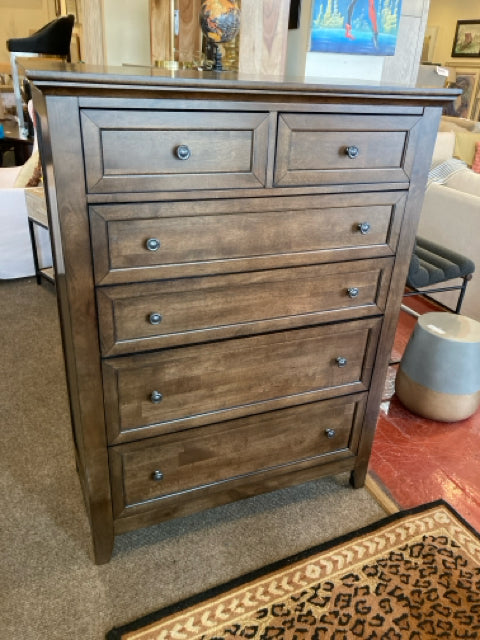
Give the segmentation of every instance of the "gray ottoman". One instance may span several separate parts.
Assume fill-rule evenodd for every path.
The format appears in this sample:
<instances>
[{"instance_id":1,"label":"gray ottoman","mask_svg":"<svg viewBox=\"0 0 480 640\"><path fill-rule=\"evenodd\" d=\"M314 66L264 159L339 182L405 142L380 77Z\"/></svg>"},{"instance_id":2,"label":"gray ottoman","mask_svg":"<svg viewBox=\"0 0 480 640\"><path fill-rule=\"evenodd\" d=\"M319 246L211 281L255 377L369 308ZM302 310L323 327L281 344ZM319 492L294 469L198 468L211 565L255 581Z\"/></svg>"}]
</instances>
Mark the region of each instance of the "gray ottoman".
<instances>
[{"instance_id":1,"label":"gray ottoman","mask_svg":"<svg viewBox=\"0 0 480 640\"><path fill-rule=\"evenodd\" d=\"M474 413L480 405L480 323L467 317L444 312L432 312L420 316L401 361L395 383L395 390L399 399L410 411L423 417L441 421L450 422L465 419Z\"/></svg>"}]
</instances>

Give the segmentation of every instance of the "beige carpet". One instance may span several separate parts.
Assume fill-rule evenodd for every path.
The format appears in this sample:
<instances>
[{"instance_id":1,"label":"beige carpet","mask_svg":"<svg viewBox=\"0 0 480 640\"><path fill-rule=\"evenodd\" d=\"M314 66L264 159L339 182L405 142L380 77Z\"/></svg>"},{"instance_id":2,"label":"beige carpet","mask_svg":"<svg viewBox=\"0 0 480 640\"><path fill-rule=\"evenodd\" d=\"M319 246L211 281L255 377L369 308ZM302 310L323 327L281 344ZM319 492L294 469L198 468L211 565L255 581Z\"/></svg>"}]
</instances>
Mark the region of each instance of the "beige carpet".
<instances>
[{"instance_id":1,"label":"beige carpet","mask_svg":"<svg viewBox=\"0 0 480 640\"><path fill-rule=\"evenodd\" d=\"M0 282L0 457L0 555L0 638L7 640L101 640L107 630L294 553L369 524L386 514L365 489L352 490L346 474L265 495L118 537L110 564L98 567L92 562L89 531L75 468L55 296L50 285L37 286L33 279Z\"/></svg>"}]
</instances>

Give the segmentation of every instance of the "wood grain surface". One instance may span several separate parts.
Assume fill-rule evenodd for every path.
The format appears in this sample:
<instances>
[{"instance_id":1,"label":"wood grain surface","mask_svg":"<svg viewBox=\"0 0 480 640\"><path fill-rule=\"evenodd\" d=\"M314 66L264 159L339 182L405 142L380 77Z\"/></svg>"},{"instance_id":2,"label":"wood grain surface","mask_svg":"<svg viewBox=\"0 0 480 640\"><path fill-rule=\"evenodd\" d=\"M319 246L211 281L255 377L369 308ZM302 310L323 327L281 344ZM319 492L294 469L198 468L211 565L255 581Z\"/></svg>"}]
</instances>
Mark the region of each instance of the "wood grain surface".
<instances>
[{"instance_id":1,"label":"wood grain surface","mask_svg":"<svg viewBox=\"0 0 480 640\"><path fill-rule=\"evenodd\" d=\"M290 0L241 0L241 23L239 59L239 72L247 74L263 74L273 76L283 75L285 71L285 66L287 50L288 28L288 20L290 4Z\"/></svg>"}]
</instances>

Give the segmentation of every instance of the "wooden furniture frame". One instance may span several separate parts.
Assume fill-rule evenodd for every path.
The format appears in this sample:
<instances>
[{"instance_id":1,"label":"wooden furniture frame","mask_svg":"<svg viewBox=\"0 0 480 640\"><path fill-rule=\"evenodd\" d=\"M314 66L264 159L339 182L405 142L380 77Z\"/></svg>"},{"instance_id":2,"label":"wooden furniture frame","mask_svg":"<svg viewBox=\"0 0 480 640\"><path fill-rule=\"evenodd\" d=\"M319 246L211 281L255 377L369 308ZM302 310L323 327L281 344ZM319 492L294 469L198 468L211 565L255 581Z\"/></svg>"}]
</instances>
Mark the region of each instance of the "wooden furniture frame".
<instances>
[{"instance_id":1,"label":"wooden furniture frame","mask_svg":"<svg viewBox=\"0 0 480 640\"><path fill-rule=\"evenodd\" d=\"M450 90L316 84L207 74L151 72L133 76L128 69L103 70L90 67L48 66L35 62L27 69L38 117L60 313L78 467L91 524L95 561L108 562L116 534L263 492L350 470L355 488L364 483L389 358L434 142L443 104L459 93Z\"/></svg>"},{"instance_id":2,"label":"wooden furniture frame","mask_svg":"<svg viewBox=\"0 0 480 640\"><path fill-rule=\"evenodd\" d=\"M28 216L28 223L36 278L37 284L41 284L42 278L51 283L55 283L54 268L51 266L44 266L40 264L38 253L37 240L35 231L35 227L39 227L48 230L49 226L45 200L45 195L43 187L25 189L25 198Z\"/></svg>"}]
</instances>

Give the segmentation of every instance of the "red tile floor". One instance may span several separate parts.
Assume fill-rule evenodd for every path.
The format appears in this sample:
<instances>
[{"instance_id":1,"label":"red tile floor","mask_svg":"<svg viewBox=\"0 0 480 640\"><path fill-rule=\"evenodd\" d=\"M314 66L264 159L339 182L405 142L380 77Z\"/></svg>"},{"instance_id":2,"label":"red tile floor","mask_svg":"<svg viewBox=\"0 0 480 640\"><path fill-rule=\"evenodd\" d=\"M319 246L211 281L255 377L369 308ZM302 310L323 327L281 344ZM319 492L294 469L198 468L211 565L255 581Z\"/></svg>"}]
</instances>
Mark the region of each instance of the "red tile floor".
<instances>
[{"instance_id":1,"label":"red tile floor","mask_svg":"<svg viewBox=\"0 0 480 640\"><path fill-rule=\"evenodd\" d=\"M442 498L452 505L476 530L480 532L480 409L468 419L454 423L443 423L418 417L406 409L394 394L394 379L397 365L392 365L385 389L385 396L378 422L369 469L370 475L400 508L407 508ZM401 311L391 362L399 362L417 319ZM404 299L406 304L421 313L433 310L429 303L418 297Z\"/></svg>"}]
</instances>

